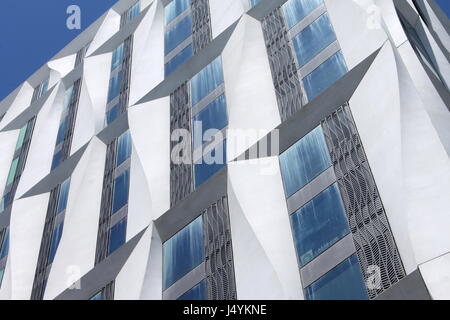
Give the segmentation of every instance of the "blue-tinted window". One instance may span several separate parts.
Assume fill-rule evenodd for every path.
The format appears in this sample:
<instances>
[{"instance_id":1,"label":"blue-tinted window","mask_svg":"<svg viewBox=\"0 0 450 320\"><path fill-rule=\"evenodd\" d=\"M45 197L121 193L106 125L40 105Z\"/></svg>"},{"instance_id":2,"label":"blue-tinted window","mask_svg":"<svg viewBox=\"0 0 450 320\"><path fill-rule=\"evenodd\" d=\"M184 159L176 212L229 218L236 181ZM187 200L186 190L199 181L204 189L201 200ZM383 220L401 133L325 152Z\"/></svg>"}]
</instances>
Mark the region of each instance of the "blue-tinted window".
<instances>
[{"instance_id":1,"label":"blue-tinted window","mask_svg":"<svg viewBox=\"0 0 450 320\"><path fill-rule=\"evenodd\" d=\"M73 93L73 85L68 89L66 90L63 104L63 108L66 109L68 108L71 102Z\"/></svg>"},{"instance_id":2,"label":"blue-tinted window","mask_svg":"<svg viewBox=\"0 0 450 320\"><path fill-rule=\"evenodd\" d=\"M89 300L103 300L103 291L101 291L99 292L90 298Z\"/></svg>"},{"instance_id":3,"label":"blue-tinted window","mask_svg":"<svg viewBox=\"0 0 450 320\"><path fill-rule=\"evenodd\" d=\"M288 0L282 7L284 14L286 22L289 28L291 28L294 26L309 14L323 3L323 0Z\"/></svg>"},{"instance_id":4,"label":"blue-tinted window","mask_svg":"<svg viewBox=\"0 0 450 320\"><path fill-rule=\"evenodd\" d=\"M330 86L347 72L347 68L342 53L339 51L322 64L312 72L303 79L304 86L307 93L308 99L310 101L312 100Z\"/></svg>"},{"instance_id":5,"label":"blue-tinted window","mask_svg":"<svg viewBox=\"0 0 450 320\"><path fill-rule=\"evenodd\" d=\"M108 97L108 103L119 95L120 91L122 76L122 71L121 71L117 73L110 79Z\"/></svg>"},{"instance_id":6,"label":"blue-tinted window","mask_svg":"<svg viewBox=\"0 0 450 320\"><path fill-rule=\"evenodd\" d=\"M0 286L1 286L4 274L5 269L0 269Z\"/></svg>"},{"instance_id":7,"label":"blue-tinted window","mask_svg":"<svg viewBox=\"0 0 450 320\"><path fill-rule=\"evenodd\" d=\"M280 164L286 196L290 197L325 170L331 166L331 162L323 133L321 127L319 126L283 153L280 157Z\"/></svg>"},{"instance_id":8,"label":"blue-tinted window","mask_svg":"<svg viewBox=\"0 0 450 320\"><path fill-rule=\"evenodd\" d=\"M57 225L53 231L52 237L50 250L48 260L48 264L52 264L57 251L58 246L61 239L63 230L64 222L62 222L58 225Z\"/></svg>"},{"instance_id":9,"label":"blue-tinted window","mask_svg":"<svg viewBox=\"0 0 450 320\"><path fill-rule=\"evenodd\" d=\"M173 21L173 20L191 6L189 0L174 0L168 4L165 8L165 21L166 25Z\"/></svg>"},{"instance_id":10,"label":"blue-tinted window","mask_svg":"<svg viewBox=\"0 0 450 320\"><path fill-rule=\"evenodd\" d=\"M349 233L348 224L337 185L335 184L322 192L316 197L296 212L291 215L291 221L299 265L304 266Z\"/></svg>"},{"instance_id":11,"label":"blue-tinted window","mask_svg":"<svg viewBox=\"0 0 450 320\"><path fill-rule=\"evenodd\" d=\"M337 39L327 14L324 14L294 37L292 41L295 49L298 62L300 66L303 66L324 49Z\"/></svg>"},{"instance_id":12,"label":"blue-tinted window","mask_svg":"<svg viewBox=\"0 0 450 320\"><path fill-rule=\"evenodd\" d=\"M56 153L53 157L51 168L52 170L59 166L60 163L62 159L62 152L60 149L60 151Z\"/></svg>"},{"instance_id":13,"label":"blue-tinted window","mask_svg":"<svg viewBox=\"0 0 450 320\"><path fill-rule=\"evenodd\" d=\"M191 79L191 93L192 105L196 105L200 101L216 88L221 85L224 81L222 66L221 57L218 57L211 63Z\"/></svg>"},{"instance_id":14,"label":"blue-tinted window","mask_svg":"<svg viewBox=\"0 0 450 320\"><path fill-rule=\"evenodd\" d=\"M206 294L206 283L204 279L203 281L189 290L177 299L178 300L205 300L207 299Z\"/></svg>"},{"instance_id":15,"label":"blue-tinted window","mask_svg":"<svg viewBox=\"0 0 450 320\"><path fill-rule=\"evenodd\" d=\"M121 175L116 178L114 184L113 203L112 214L116 213L118 211L122 208L128 203L129 189L129 177L130 173L128 169L121 174Z\"/></svg>"},{"instance_id":16,"label":"blue-tinted window","mask_svg":"<svg viewBox=\"0 0 450 320\"><path fill-rule=\"evenodd\" d=\"M7 186L11 185L13 183L17 173L17 171L19 164L19 157L18 157L14 159L11 165L8 175L6 185Z\"/></svg>"},{"instance_id":17,"label":"blue-tinted window","mask_svg":"<svg viewBox=\"0 0 450 320\"><path fill-rule=\"evenodd\" d=\"M109 249L108 253L111 254L119 248L124 244L126 240L126 236L127 220L125 217L110 229L109 240Z\"/></svg>"},{"instance_id":18,"label":"blue-tinted window","mask_svg":"<svg viewBox=\"0 0 450 320\"><path fill-rule=\"evenodd\" d=\"M202 216L201 216L184 228L163 244L163 284L164 290L168 288L173 284L200 264L204 258L203 222Z\"/></svg>"},{"instance_id":19,"label":"blue-tinted window","mask_svg":"<svg viewBox=\"0 0 450 320\"><path fill-rule=\"evenodd\" d=\"M132 149L131 135L129 131L127 131L124 133L118 138L117 155L116 165L117 167L130 157Z\"/></svg>"},{"instance_id":20,"label":"blue-tinted window","mask_svg":"<svg viewBox=\"0 0 450 320\"><path fill-rule=\"evenodd\" d=\"M203 156L201 163L199 162L195 163L195 188L197 188L206 181L219 171L226 166L227 162L226 151L226 139L220 143L210 152Z\"/></svg>"},{"instance_id":21,"label":"blue-tinted window","mask_svg":"<svg viewBox=\"0 0 450 320\"><path fill-rule=\"evenodd\" d=\"M124 53L124 45L123 43L120 45L113 51L112 58L111 70L113 70L119 66L122 62Z\"/></svg>"},{"instance_id":22,"label":"blue-tinted window","mask_svg":"<svg viewBox=\"0 0 450 320\"><path fill-rule=\"evenodd\" d=\"M165 64L165 76L167 77L172 73L180 66L182 65L188 60L192 57L193 53L192 44L190 44L186 47L169 61Z\"/></svg>"},{"instance_id":23,"label":"blue-tinted window","mask_svg":"<svg viewBox=\"0 0 450 320\"><path fill-rule=\"evenodd\" d=\"M28 123L20 129L19 136L17 140L16 146L16 150L20 149L22 146L25 139L26 133L27 133Z\"/></svg>"},{"instance_id":24,"label":"blue-tinted window","mask_svg":"<svg viewBox=\"0 0 450 320\"><path fill-rule=\"evenodd\" d=\"M368 298L363 276L355 254L354 254L315 282L305 289L305 295L307 300L367 300Z\"/></svg>"},{"instance_id":25,"label":"blue-tinted window","mask_svg":"<svg viewBox=\"0 0 450 320\"><path fill-rule=\"evenodd\" d=\"M258 4L261 0L250 0L251 5L252 7Z\"/></svg>"},{"instance_id":26,"label":"blue-tinted window","mask_svg":"<svg viewBox=\"0 0 450 320\"><path fill-rule=\"evenodd\" d=\"M204 134L207 130L211 129L215 129L220 130L228 125L228 121L226 101L225 96L221 95L220 97L215 100L199 113L193 117L194 124L194 128L201 123L201 128L202 130L198 132L195 128L194 130L194 150L200 146L199 143L203 144L203 140ZM200 137L197 136L200 135Z\"/></svg>"},{"instance_id":27,"label":"blue-tinted window","mask_svg":"<svg viewBox=\"0 0 450 320\"><path fill-rule=\"evenodd\" d=\"M179 45L192 34L192 19L189 14L173 27L165 33L165 52L166 56L169 53Z\"/></svg>"},{"instance_id":28,"label":"blue-tinted window","mask_svg":"<svg viewBox=\"0 0 450 320\"><path fill-rule=\"evenodd\" d=\"M127 21L129 22L133 20L138 14L139 16L140 10L140 3L139 1L131 7L127 13Z\"/></svg>"},{"instance_id":29,"label":"blue-tinted window","mask_svg":"<svg viewBox=\"0 0 450 320\"><path fill-rule=\"evenodd\" d=\"M116 105L112 107L112 108L107 111L106 116L107 125L111 124L114 120L116 120L119 114L120 108L120 104L116 104Z\"/></svg>"},{"instance_id":30,"label":"blue-tinted window","mask_svg":"<svg viewBox=\"0 0 450 320\"><path fill-rule=\"evenodd\" d=\"M42 83L40 91L40 95L39 96L41 97L45 95L48 89L49 81L49 79L48 79Z\"/></svg>"},{"instance_id":31,"label":"blue-tinted window","mask_svg":"<svg viewBox=\"0 0 450 320\"><path fill-rule=\"evenodd\" d=\"M0 260L7 256L9 251L9 228L5 228L7 229L4 231L3 239L0 239L1 240L0 253Z\"/></svg>"},{"instance_id":32,"label":"blue-tinted window","mask_svg":"<svg viewBox=\"0 0 450 320\"><path fill-rule=\"evenodd\" d=\"M9 206L10 202L10 193L8 193L3 196L1 201L0 202L0 213L1 213Z\"/></svg>"},{"instance_id":33,"label":"blue-tinted window","mask_svg":"<svg viewBox=\"0 0 450 320\"><path fill-rule=\"evenodd\" d=\"M70 186L70 178L69 178L62 183L60 187L59 194L57 210L57 214L61 213L62 212L66 209L67 205L68 197Z\"/></svg>"},{"instance_id":34,"label":"blue-tinted window","mask_svg":"<svg viewBox=\"0 0 450 320\"><path fill-rule=\"evenodd\" d=\"M56 145L59 145L64 139L66 131L68 119L67 115L60 123L57 136Z\"/></svg>"}]
</instances>

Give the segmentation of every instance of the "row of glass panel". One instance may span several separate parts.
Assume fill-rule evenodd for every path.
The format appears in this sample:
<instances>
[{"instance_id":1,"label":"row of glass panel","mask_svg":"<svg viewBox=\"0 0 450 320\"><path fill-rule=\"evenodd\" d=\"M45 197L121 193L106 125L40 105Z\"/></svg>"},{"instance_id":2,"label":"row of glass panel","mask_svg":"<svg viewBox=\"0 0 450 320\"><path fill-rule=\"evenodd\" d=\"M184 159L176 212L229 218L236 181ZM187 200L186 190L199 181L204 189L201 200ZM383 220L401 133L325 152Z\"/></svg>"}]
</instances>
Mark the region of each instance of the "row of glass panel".
<instances>
[{"instance_id":1,"label":"row of glass panel","mask_svg":"<svg viewBox=\"0 0 450 320\"><path fill-rule=\"evenodd\" d=\"M303 67L327 47L337 40L337 39L327 13L324 13L309 25L292 38L292 42L298 65ZM303 81L304 87L309 101L312 100L330 86L347 72L347 68L342 53L339 51L332 56L310 73L304 76ZM323 5L323 0L288 0L282 7L283 14L288 28L291 29L316 9Z\"/></svg>"},{"instance_id":2,"label":"row of glass panel","mask_svg":"<svg viewBox=\"0 0 450 320\"><path fill-rule=\"evenodd\" d=\"M130 181L130 168L128 168L114 179L112 204L111 213L112 216L116 214L128 204ZM108 254L111 254L124 244L126 240L127 217L123 217L120 221L110 228L109 237ZM117 140L115 166L116 170L131 157L132 147L131 135L129 131L125 131Z\"/></svg>"},{"instance_id":3,"label":"row of glass panel","mask_svg":"<svg viewBox=\"0 0 450 320\"><path fill-rule=\"evenodd\" d=\"M227 108L225 95L222 94L210 103L203 109L193 117L193 145L195 150L201 147L213 135L227 126L228 122ZM191 105L195 106L224 83L224 79L221 58L220 56L212 62L193 77L190 82L190 87ZM226 140L223 140L212 150L194 164L195 180L195 187L197 188L226 165Z\"/></svg>"},{"instance_id":4,"label":"row of glass panel","mask_svg":"<svg viewBox=\"0 0 450 320\"><path fill-rule=\"evenodd\" d=\"M344 237L350 233L348 224L339 189L336 183L324 190L290 216L293 237L299 266L304 267ZM279 160L286 197L289 198L315 179L332 165L322 128L318 126L308 134L280 155ZM367 299L367 294L362 273L358 264L357 258L353 256L340 264L305 289L305 295L307 299Z\"/></svg>"},{"instance_id":5,"label":"row of glass panel","mask_svg":"<svg viewBox=\"0 0 450 320\"><path fill-rule=\"evenodd\" d=\"M175 19L190 9L190 0L174 0L165 7L165 23L166 27L165 38L165 54L166 56L188 39L192 34L192 17L190 13L186 14L181 20L174 24ZM193 52L192 41L190 41L173 57L165 64L165 76L167 77L172 73L180 66L193 56Z\"/></svg>"},{"instance_id":6,"label":"row of glass panel","mask_svg":"<svg viewBox=\"0 0 450 320\"><path fill-rule=\"evenodd\" d=\"M9 227L8 227L4 230L3 235L2 239L1 237L0 240L0 261L4 259L8 254L9 250ZM1 267L0 272L0 287L1 287L5 269Z\"/></svg>"}]
</instances>

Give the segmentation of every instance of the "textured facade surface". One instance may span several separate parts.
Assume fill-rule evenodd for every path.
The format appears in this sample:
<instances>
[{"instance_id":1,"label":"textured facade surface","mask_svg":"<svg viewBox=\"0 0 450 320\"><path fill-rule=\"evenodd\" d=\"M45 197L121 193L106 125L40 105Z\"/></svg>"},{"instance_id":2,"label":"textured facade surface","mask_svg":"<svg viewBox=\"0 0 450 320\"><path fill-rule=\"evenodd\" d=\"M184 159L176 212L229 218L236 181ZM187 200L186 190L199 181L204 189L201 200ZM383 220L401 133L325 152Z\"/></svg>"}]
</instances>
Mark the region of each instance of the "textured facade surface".
<instances>
[{"instance_id":1,"label":"textured facade surface","mask_svg":"<svg viewBox=\"0 0 450 320\"><path fill-rule=\"evenodd\" d=\"M121 0L0 103L0 299L163 300L450 299L450 89L450 22L434 0Z\"/></svg>"}]
</instances>

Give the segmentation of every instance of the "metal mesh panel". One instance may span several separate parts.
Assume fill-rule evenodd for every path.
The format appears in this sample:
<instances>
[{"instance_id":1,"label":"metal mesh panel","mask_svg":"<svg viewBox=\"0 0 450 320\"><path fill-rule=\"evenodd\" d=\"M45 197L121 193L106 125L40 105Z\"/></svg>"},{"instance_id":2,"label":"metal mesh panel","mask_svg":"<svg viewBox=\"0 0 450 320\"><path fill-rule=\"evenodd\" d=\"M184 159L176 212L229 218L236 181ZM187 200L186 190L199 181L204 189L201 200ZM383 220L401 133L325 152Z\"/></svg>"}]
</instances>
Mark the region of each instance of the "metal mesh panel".
<instances>
[{"instance_id":1,"label":"metal mesh panel","mask_svg":"<svg viewBox=\"0 0 450 320\"><path fill-rule=\"evenodd\" d=\"M285 22L278 7L262 21L263 32L273 78L280 115L282 122L286 120L302 107L302 93L301 84L298 75L294 56L290 46Z\"/></svg>"},{"instance_id":2,"label":"metal mesh panel","mask_svg":"<svg viewBox=\"0 0 450 320\"><path fill-rule=\"evenodd\" d=\"M129 100L129 91L131 76L132 53L133 41L133 34L124 41L124 55L122 63L122 80L120 92L120 104L121 108L120 113L122 114L126 112L128 106Z\"/></svg>"},{"instance_id":3,"label":"metal mesh panel","mask_svg":"<svg viewBox=\"0 0 450 320\"><path fill-rule=\"evenodd\" d=\"M81 84L82 82L80 78L73 84L73 92L68 110L69 110L68 115L68 127L66 130L63 143L62 150L61 161L65 161L70 155L70 151L72 144L73 136L78 108L78 104L80 96L81 90Z\"/></svg>"},{"instance_id":4,"label":"metal mesh panel","mask_svg":"<svg viewBox=\"0 0 450 320\"><path fill-rule=\"evenodd\" d=\"M50 250L53 231L54 227L54 221L56 217L56 212L58 200L59 190L60 186L58 186L51 191L50 196L44 228L35 274L31 296L31 300L42 300L44 295L47 279L47 266L48 258Z\"/></svg>"},{"instance_id":5,"label":"metal mesh panel","mask_svg":"<svg viewBox=\"0 0 450 320\"><path fill-rule=\"evenodd\" d=\"M114 300L114 299L115 281L111 281L110 283L106 285L107 286L103 289L102 296L103 300Z\"/></svg>"},{"instance_id":6,"label":"metal mesh panel","mask_svg":"<svg viewBox=\"0 0 450 320\"><path fill-rule=\"evenodd\" d=\"M364 273L368 272L370 266L377 266L381 273L381 285L374 288L368 288L369 299L375 298L400 280L406 276L397 247L378 191L373 177L359 136L348 106L340 108L322 122L324 132L344 204L357 253L358 259Z\"/></svg>"},{"instance_id":7,"label":"metal mesh panel","mask_svg":"<svg viewBox=\"0 0 450 320\"><path fill-rule=\"evenodd\" d=\"M116 150L117 138L113 142L108 145L106 155L104 176L103 181L102 196L100 214L97 242L95 263L97 264L107 257L108 253L109 233L111 214L114 180L115 166Z\"/></svg>"},{"instance_id":8,"label":"metal mesh panel","mask_svg":"<svg viewBox=\"0 0 450 320\"><path fill-rule=\"evenodd\" d=\"M205 47L211 42L212 36L210 21L211 21L209 7L209 0L191 0L191 10L192 14L193 30L193 50L195 54Z\"/></svg>"},{"instance_id":9,"label":"metal mesh panel","mask_svg":"<svg viewBox=\"0 0 450 320\"><path fill-rule=\"evenodd\" d=\"M208 296L208 300L236 300L237 298L234 271L231 235L228 208L227 197L224 196L204 211L203 215L205 235L205 255L206 277Z\"/></svg>"},{"instance_id":10,"label":"metal mesh panel","mask_svg":"<svg viewBox=\"0 0 450 320\"><path fill-rule=\"evenodd\" d=\"M185 129L191 132L191 110L189 100L188 83L184 83L172 93L170 97L171 127L171 132L177 129ZM170 169L171 167L171 206L174 206L192 192L193 188L192 164L175 164L171 161ZM171 141L171 151L178 142L174 141ZM187 143L191 143L189 140Z\"/></svg>"}]
</instances>

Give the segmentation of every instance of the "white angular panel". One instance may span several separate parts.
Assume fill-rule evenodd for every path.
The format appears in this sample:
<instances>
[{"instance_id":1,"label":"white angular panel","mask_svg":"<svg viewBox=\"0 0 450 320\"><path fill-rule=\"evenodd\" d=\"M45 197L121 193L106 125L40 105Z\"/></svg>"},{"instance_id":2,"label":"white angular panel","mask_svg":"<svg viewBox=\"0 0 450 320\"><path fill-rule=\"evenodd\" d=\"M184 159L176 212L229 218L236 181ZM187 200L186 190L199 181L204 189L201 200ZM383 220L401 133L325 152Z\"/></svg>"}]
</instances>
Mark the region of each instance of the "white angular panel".
<instances>
[{"instance_id":1,"label":"white angular panel","mask_svg":"<svg viewBox=\"0 0 450 320\"><path fill-rule=\"evenodd\" d=\"M10 247L8 259L10 268L11 280L11 300L30 300L36 268L48 205L49 193L33 197L15 201L11 214L10 233Z\"/></svg>"},{"instance_id":2,"label":"white angular panel","mask_svg":"<svg viewBox=\"0 0 450 320\"><path fill-rule=\"evenodd\" d=\"M96 250L103 181L103 175L105 163L106 147L98 138L94 137L84 153L81 159L71 177L70 186L64 222L63 232L47 282L44 299L53 299L94 267Z\"/></svg>"},{"instance_id":3,"label":"white angular panel","mask_svg":"<svg viewBox=\"0 0 450 320\"><path fill-rule=\"evenodd\" d=\"M387 35L381 27L379 19L381 14L378 7L375 6L372 0L339 1L331 0L325 0L326 7L337 38L339 42L349 70L351 69L380 47L387 39ZM351 19L345 18L351 16Z\"/></svg>"},{"instance_id":4,"label":"white angular panel","mask_svg":"<svg viewBox=\"0 0 450 320\"><path fill-rule=\"evenodd\" d=\"M225 83L225 94L227 103L229 123L228 130L237 132L241 137L243 132L249 132L246 144L230 137L227 144L227 155L229 160L237 157L281 123L270 67L260 22L245 14L235 29L222 54L223 68Z\"/></svg>"},{"instance_id":5,"label":"white angular panel","mask_svg":"<svg viewBox=\"0 0 450 320\"><path fill-rule=\"evenodd\" d=\"M242 1L236 0L209 0L212 34L212 38L214 39L241 17L246 11L246 7Z\"/></svg>"},{"instance_id":6,"label":"white angular panel","mask_svg":"<svg viewBox=\"0 0 450 320\"><path fill-rule=\"evenodd\" d=\"M279 166L278 157L274 157L253 161L231 162L228 166L228 193L235 273L238 299L277 299L303 299L301 283L289 218Z\"/></svg>"},{"instance_id":7,"label":"white angular panel","mask_svg":"<svg viewBox=\"0 0 450 320\"><path fill-rule=\"evenodd\" d=\"M420 266L420 270L423 278L427 285L430 294L433 299L442 300L450 300L450 253L447 253Z\"/></svg>"},{"instance_id":8,"label":"white angular panel","mask_svg":"<svg viewBox=\"0 0 450 320\"><path fill-rule=\"evenodd\" d=\"M37 116L29 149L26 164L16 191L16 198L19 198L41 180L50 172L57 136L58 128L59 128L64 97L64 87L58 83Z\"/></svg>"},{"instance_id":9,"label":"white angular panel","mask_svg":"<svg viewBox=\"0 0 450 320\"><path fill-rule=\"evenodd\" d=\"M170 103L170 98L166 97L161 99L138 105L129 108L129 125L135 151L142 164L150 193L151 201L151 216L154 221L170 208Z\"/></svg>"},{"instance_id":10,"label":"white angular panel","mask_svg":"<svg viewBox=\"0 0 450 320\"><path fill-rule=\"evenodd\" d=\"M133 50L131 76L130 101L129 105L133 105L141 98L157 85L164 80L164 9L161 1L156 1L149 10L134 34L133 45Z\"/></svg>"}]
</instances>

